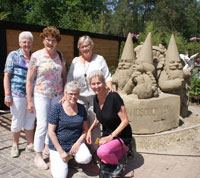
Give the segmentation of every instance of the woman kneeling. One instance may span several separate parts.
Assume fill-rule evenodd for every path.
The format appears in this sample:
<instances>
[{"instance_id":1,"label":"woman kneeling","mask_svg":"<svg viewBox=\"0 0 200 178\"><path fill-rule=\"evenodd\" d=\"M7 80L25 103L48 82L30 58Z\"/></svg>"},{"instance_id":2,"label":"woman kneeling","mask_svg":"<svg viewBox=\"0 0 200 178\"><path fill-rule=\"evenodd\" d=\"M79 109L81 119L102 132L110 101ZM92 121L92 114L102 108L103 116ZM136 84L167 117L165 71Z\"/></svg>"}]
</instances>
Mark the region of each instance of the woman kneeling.
<instances>
[{"instance_id":1,"label":"woman kneeling","mask_svg":"<svg viewBox=\"0 0 200 178\"><path fill-rule=\"evenodd\" d=\"M91 161L92 157L89 150L84 142L88 128L87 125L87 114L85 109L83 105L77 103L79 95L80 89L78 83L74 81L66 84L64 92L64 96L66 97L65 101L62 103L55 104L48 115L48 132L50 139L49 147L50 151L51 171L54 178L66 178L68 173L68 163L69 159L73 156L77 163L83 164L87 164Z\"/></svg>"}]
</instances>

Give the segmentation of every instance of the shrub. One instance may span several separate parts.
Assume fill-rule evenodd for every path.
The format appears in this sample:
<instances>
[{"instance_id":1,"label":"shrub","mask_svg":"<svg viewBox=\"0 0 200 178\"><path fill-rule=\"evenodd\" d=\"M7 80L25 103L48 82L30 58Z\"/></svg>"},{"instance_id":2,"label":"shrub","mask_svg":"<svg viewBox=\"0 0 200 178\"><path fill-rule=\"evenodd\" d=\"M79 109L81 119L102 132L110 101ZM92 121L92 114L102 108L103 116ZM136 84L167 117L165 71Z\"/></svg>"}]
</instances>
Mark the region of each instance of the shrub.
<instances>
[{"instance_id":1,"label":"shrub","mask_svg":"<svg viewBox=\"0 0 200 178\"><path fill-rule=\"evenodd\" d=\"M194 69L193 71L193 75L192 75L190 87L189 94L190 100L195 101L200 99L200 71L198 69Z\"/></svg>"}]
</instances>

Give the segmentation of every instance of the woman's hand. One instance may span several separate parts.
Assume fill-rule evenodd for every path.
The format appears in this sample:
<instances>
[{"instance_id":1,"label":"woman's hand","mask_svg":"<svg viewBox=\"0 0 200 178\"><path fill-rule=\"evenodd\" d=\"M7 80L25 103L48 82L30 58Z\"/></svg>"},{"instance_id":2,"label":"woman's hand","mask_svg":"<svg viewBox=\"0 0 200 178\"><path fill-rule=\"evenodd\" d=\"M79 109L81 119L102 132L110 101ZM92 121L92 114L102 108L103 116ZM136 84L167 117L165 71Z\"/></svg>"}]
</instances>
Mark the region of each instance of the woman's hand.
<instances>
[{"instance_id":1,"label":"woman's hand","mask_svg":"<svg viewBox=\"0 0 200 178\"><path fill-rule=\"evenodd\" d=\"M71 149L69 153L69 154L74 155L78 152L79 148L81 143L79 142L75 142L77 143L73 144Z\"/></svg>"},{"instance_id":2,"label":"woman's hand","mask_svg":"<svg viewBox=\"0 0 200 178\"><path fill-rule=\"evenodd\" d=\"M13 102L11 96L5 96L4 103L7 107L10 107L11 106Z\"/></svg>"},{"instance_id":3,"label":"woman's hand","mask_svg":"<svg viewBox=\"0 0 200 178\"><path fill-rule=\"evenodd\" d=\"M34 110L34 106L32 102L28 102L27 105L27 110L32 114L33 114L35 109Z\"/></svg>"},{"instance_id":4,"label":"woman's hand","mask_svg":"<svg viewBox=\"0 0 200 178\"><path fill-rule=\"evenodd\" d=\"M99 145L102 145L111 141L113 138L111 135L108 136L100 138L99 143Z\"/></svg>"},{"instance_id":5,"label":"woman's hand","mask_svg":"<svg viewBox=\"0 0 200 178\"><path fill-rule=\"evenodd\" d=\"M108 87L109 92L116 92L116 90L111 87Z\"/></svg>"},{"instance_id":6,"label":"woman's hand","mask_svg":"<svg viewBox=\"0 0 200 178\"><path fill-rule=\"evenodd\" d=\"M63 161L64 162L68 162L70 159L70 155L68 154L64 151L61 153L59 153L61 158Z\"/></svg>"},{"instance_id":7,"label":"woman's hand","mask_svg":"<svg viewBox=\"0 0 200 178\"><path fill-rule=\"evenodd\" d=\"M59 101L59 103L64 103L66 100L65 93L64 95Z\"/></svg>"},{"instance_id":8,"label":"woman's hand","mask_svg":"<svg viewBox=\"0 0 200 178\"><path fill-rule=\"evenodd\" d=\"M92 144L91 133L90 129L87 133L86 138L87 145L88 144Z\"/></svg>"}]
</instances>

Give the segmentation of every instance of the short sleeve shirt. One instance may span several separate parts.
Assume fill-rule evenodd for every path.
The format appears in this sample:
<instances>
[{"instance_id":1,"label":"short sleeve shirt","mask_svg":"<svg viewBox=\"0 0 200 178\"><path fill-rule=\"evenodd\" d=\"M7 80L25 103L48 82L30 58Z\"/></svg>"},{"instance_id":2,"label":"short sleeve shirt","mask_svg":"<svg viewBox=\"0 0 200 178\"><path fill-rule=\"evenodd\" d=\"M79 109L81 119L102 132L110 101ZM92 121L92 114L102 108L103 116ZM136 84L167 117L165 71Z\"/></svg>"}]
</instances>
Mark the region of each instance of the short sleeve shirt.
<instances>
[{"instance_id":1,"label":"short sleeve shirt","mask_svg":"<svg viewBox=\"0 0 200 178\"><path fill-rule=\"evenodd\" d=\"M10 81L11 91L12 96L17 97L25 97L26 95L26 82L27 70L29 65L29 61L24 59L23 53L22 53L21 49L18 49L18 50L10 52L6 60L6 62L4 72L10 73L11 75Z\"/></svg>"},{"instance_id":2,"label":"short sleeve shirt","mask_svg":"<svg viewBox=\"0 0 200 178\"><path fill-rule=\"evenodd\" d=\"M100 123L102 124L103 128L103 136L105 136L109 135L118 127L121 122L121 120L118 115L119 112L121 108L121 106L125 106L124 105L122 98L120 97L118 93L114 92L110 92L107 96L102 109L100 108L99 103L97 96L94 97L94 111L96 114L96 116ZM124 130L117 136L123 139L124 143L128 145L130 142L132 138L132 131L130 125L128 125L128 126L124 128Z\"/></svg>"},{"instance_id":3,"label":"short sleeve shirt","mask_svg":"<svg viewBox=\"0 0 200 178\"><path fill-rule=\"evenodd\" d=\"M64 110L61 103L56 103L52 108L49 114L48 115L48 123L55 125L56 125L56 129L55 132L59 142L61 146L65 152L69 152L73 144L78 140L82 133L83 122L87 120L87 114L85 109L84 106L78 103L77 102L78 107L78 111L77 115L71 116L67 115ZM56 150L50 138L49 143L49 148L52 150Z\"/></svg>"},{"instance_id":4,"label":"short sleeve shirt","mask_svg":"<svg viewBox=\"0 0 200 178\"><path fill-rule=\"evenodd\" d=\"M62 62L58 54L57 55L54 59L48 59L43 56L41 56L39 52L35 52L34 54L33 52L30 62L30 67L37 67L37 71L35 80L34 95L43 95L50 98L58 96L63 94L63 81L61 76L63 68L62 67Z\"/></svg>"},{"instance_id":5,"label":"short sleeve shirt","mask_svg":"<svg viewBox=\"0 0 200 178\"><path fill-rule=\"evenodd\" d=\"M67 78L67 82L69 82L75 80L79 82L81 88L80 89L80 96L88 96L95 95L95 94L92 90L89 85L89 82L87 78L92 71L97 70L99 70L103 72L104 76L106 82L111 81L112 81L111 73L110 73L106 62L103 56L96 54L94 54L92 60L88 63L83 64L83 63L80 62L80 58L79 57L75 57L73 60L69 70ZM86 75L87 77L85 77Z\"/></svg>"}]
</instances>

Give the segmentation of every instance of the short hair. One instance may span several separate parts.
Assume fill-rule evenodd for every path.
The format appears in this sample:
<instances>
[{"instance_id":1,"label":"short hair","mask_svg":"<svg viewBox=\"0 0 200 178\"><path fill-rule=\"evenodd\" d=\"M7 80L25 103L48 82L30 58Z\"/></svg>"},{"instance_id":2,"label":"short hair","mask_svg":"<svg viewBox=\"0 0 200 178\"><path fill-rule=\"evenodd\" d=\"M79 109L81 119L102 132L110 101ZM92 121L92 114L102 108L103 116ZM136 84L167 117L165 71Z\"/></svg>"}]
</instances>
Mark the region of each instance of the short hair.
<instances>
[{"instance_id":1,"label":"short hair","mask_svg":"<svg viewBox=\"0 0 200 178\"><path fill-rule=\"evenodd\" d=\"M90 37L85 35L85 36L80 37L78 41L77 48L79 49L80 48L82 43L85 42L92 46L93 47L94 46L94 42L93 41Z\"/></svg>"},{"instance_id":2,"label":"short hair","mask_svg":"<svg viewBox=\"0 0 200 178\"><path fill-rule=\"evenodd\" d=\"M51 36L56 39L56 40L58 43L61 39L60 31L55 27L53 26L49 26L45 28L44 28L42 33L40 35L41 38L44 39L48 37L49 36Z\"/></svg>"},{"instance_id":3,"label":"short hair","mask_svg":"<svg viewBox=\"0 0 200 178\"><path fill-rule=\"evenodd\" d=\"M80 92L80 87L78 82L76 81L72 81L68 83L67 83L64 88L64 93L68 93L70 91L68 90L73 90L78 91L79 94Z\"/></svg>"},{"instance_id":4,"label":"short hair","mask_svg":"<svg viewBox=\"0 0 200 178\"><path fill-rule=\"evenodd\" d=\"M28 37L32 40L32 43L34 39L32 33L29 31L24 31L20 33L19 36L19 42L21 42L23 38Z\"/></svg>"},{"instance_id":5,"label":"short hair","mask_svg":"<svg viewBox=\"0 0 200 178\"><path fill-rule=\"evenodd\" d=\"M97 77L103 82L105 82L104 73L102 71L98 70L95 70L91 72L90 73L88 77L89 83L91 83L92 78Z\"/></svg>"}]
</instances>

